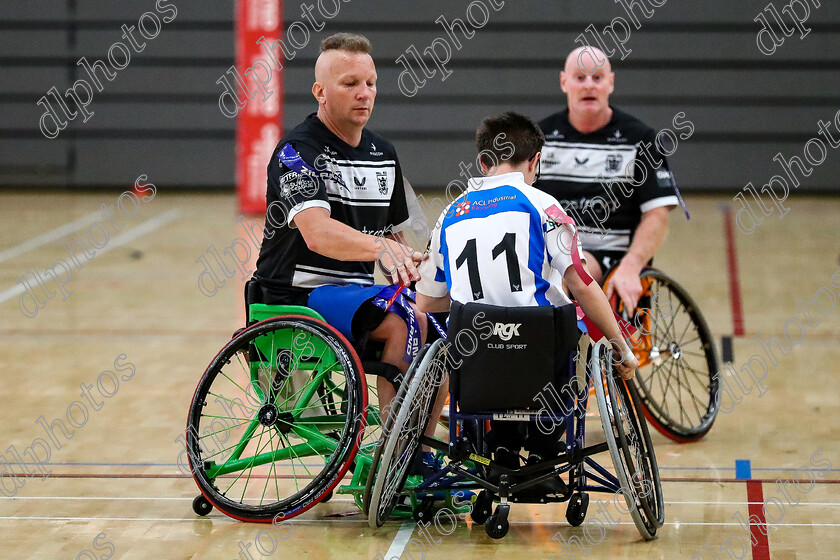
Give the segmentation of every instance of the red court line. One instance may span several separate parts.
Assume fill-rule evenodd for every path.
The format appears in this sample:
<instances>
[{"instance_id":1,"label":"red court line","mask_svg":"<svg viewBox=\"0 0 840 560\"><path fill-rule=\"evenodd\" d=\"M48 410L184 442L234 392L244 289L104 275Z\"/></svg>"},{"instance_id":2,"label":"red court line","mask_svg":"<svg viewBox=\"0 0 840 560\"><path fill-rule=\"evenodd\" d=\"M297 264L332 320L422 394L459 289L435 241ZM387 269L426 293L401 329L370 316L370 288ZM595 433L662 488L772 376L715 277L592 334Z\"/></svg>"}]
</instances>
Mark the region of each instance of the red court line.
<instances>
[{"instance_id":1,"label":"red court line","mask_svg":"<svg viewBox=\"0 0 840 560\"><path fill-rule=\"evenodd\" d=\"M746 482L750 528L753 560L770 560L769 545L767 534L768 528L764 513L764 500L763 496L762 483L756 480L750 480Z\"/></svg>"},{"instance_id":2,"label":"red court line","mask_svg":"<svg viewBox=\"0 0 840 560\"><path fill-rule=\"evenodd\" d=\"M732 214L731 209L728 205L720 206L723 214L724 233L726 245L727 260L728 280L732 313L733 331L733 336L744 336L744 329L742 305L737 262L737 258L734 235Z\"/></svg>"}]
</instances>

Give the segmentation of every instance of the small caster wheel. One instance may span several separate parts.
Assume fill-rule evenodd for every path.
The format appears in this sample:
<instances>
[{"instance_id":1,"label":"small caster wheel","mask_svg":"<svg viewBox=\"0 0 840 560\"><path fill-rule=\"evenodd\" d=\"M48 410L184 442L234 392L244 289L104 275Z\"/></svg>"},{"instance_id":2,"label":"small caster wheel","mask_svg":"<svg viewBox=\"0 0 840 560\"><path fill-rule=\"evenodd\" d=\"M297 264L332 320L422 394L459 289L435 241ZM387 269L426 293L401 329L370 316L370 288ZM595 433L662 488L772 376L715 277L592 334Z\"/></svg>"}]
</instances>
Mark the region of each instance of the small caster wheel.
<instances>
[{"instance_id":1,"label":"small caster wheel","mask_svg":"<svg viewBox=\"0 0 840 560\"><path fill-rule=\"evenodd\" d=\"M333 495L333 491L331 490L327 492L321 500L322 503L328 502L332 499Z\"/></svg>"},{"instance_id":2,"label":"small caster wheel","mask_svg":"<svg viewBox=\"0 0 840 560\"><path fill-rule=\"evenodd\" d=\"M422 521L427 522L432 518L433 514L435 501L433 497L425 497L418 506L413 511L413 518L418 523Z\"/></svg>"},{"instance_id":3,"label":"small caster wheel","mask_svg":"<svg viewBox=\"0 0 840 560\"><path fill-rule=\"evenodd\" d=\"M192 503L192 507L195 513L200 516L206 516L212 511L213 507L207 499L203 495L199 495L194 498Z\"/></svg>"},{"instance_id":4,"label":"small caster wheel","mask_svg":"<svg viewBox=\"0 0 840 560\"><path fill-rule=\"evenodd\" d=\"M493 497L488 491L481 491L478 495L470 514L471 519L477 524L481 524L485 523L492 513Z\"/></svg>"},{"instance_id":5,"label":"small caster wheel","mask_svg":"<svg viewBox=\"0 0 840 560\"><path fill-rule=\"evenodd\" d=\"M510 507L508 504L500 504L492 515L485 521L485 530L488 536L494 539L502 539L508 532L509 528L509 524L507 519Z\"/></svg>"},{"instance_id":6,"label":"small caster wheel","mask_svg":"<svg viewBox=\"0 0 840 560\"><path fill-rule=\"evenodd\" d=\"M586 515L589 503L589 494L574 493L570 499L567 507L566 516L568 523L572 526L578 526L583 523Z\"/></svg>"}]
</instances>

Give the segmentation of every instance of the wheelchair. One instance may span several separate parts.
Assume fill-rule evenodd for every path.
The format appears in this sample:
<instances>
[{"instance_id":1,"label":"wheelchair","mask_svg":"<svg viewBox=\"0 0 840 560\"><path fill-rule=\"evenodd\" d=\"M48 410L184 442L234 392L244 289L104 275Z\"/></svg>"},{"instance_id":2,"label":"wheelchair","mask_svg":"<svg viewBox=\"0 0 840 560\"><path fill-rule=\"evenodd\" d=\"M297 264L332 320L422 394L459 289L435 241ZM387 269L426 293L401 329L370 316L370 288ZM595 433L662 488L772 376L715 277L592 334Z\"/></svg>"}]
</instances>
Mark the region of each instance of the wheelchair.
<instances>
[{"instance_id":1,"label":"wheelchair","mask_svg":"<svg viewBox=\"0 0 840 560\"><path fill-rule=\"evenodd\" d=\"M648 265L640 274L643 291L637 308L630 318L619 300L615 306L616 311L635 326L641 333L641 339L633 348L640 365L636 373L636 382L645 416L656 429L668 438L681 443L697 441L708 433L717 416L720 365L713 338L706 321L697 305L682 286L665 273ZM616 268L612 268L605 277L604 288L609 282Z\"/></svg>"},{"instance_id":2,"label":"wheelchair","mask_svg":"<svg viewBox=\"0 0 840 560\"><path fill-rule=\"evenodd\" d=\"M320 502L329 501L334 492L351 495L362 508L369 465L380 437L381 423L376 384L368 384L366 375L383 376L403 391L409 384L400 382L397 369L379 361L375 346L363 337L353 345L313 309L303 306L251 303L246 306L249 327L238 330L207 367L194 394L188 415L186 434L187 452L190 470L201 493L193 500L193 512L204 517L215 508L234 519L252 522L277 522L299 515ZM259 301L258 288L250 283L245 286L246 301ZM397 508L402 515L412 515L413 507Z\"/></svg>"},{"instance_id":3,"label":"wheelchair","mask_svg":"<svg viewBox=\"0 0 840 560\"><path fill-rule=\"evenodd\" d=\"M372 452L379 438L379 410L368 402L376 399L375 386L368 389L364 366L352 344L310 307L250 304L249 311L250 326L237 332L213 359L200 380L191 403L186 430L187 454L191 471L201 493L193 502L193 511L205 516L214 508L241 521L270 522L289 519L332 497L335 488L349 472L357 479L368 471L358 468L356 457L359 450ZM365 480L355 483L362 488Z\"/></svg>"},{"instance_id":4,"label":"wheelchair","mask_svg":"<svg viewBox=\"0 0 840 560\"><path fill-rule=\"evenodd\" d=\"M510 503L568 502L565 519L574 527L584 522L591 492L620 493L639 532L646 539L653 539L666 518L657 463L635 382L624 382L613 370L610 350L599 342L589 347L588 336L580 337L574 306L507 308L475 303L452 305L447 339L426 346L413 364L414 373L393 404L369 468L365 503L370 527L379 528L407 498L421 496L423 509L438 496L480 490L469 514L475 523L483 523L490 538L502 538L508 532ZM449 443L424 436L437 390L448 376L450 385ZM449 461L436 473L419 482L411 474L422 444L442 453ZM593 385L605 441L589 444L585 431L587 402ZM594 455L609 451L614 473L595 461ZM521 457L511 437L523 434L528 457Z\"/></svg>"}]
</instances>

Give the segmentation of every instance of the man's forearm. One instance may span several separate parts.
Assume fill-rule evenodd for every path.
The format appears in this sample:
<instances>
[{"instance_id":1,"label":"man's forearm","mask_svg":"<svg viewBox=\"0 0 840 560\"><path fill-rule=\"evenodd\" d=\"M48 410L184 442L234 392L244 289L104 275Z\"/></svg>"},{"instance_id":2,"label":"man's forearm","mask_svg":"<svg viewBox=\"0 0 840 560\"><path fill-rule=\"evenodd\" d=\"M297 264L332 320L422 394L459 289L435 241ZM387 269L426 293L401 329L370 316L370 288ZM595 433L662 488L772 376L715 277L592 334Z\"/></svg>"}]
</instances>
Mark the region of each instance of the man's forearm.
<instances>
[{"instance_id":1,"label":"man's forearm","mask_svg":"<svg viewBox=\"0 0 840 560\"><path fill-rule=\"evenodd\" d=\"M333 259L344 261L364 261L368 262L376 260L385 248L385 241L381 238L358 231L334 219L320 221L307 231L303 236L312 251Z\"/></svg>"},{"instance_id":2,"label":"man's forearm","mask_svg":"<svg viewBox=\"0 0 840 560\"><path fill-rule=\"evenodd\" d=\"M667 236L670 209L666 207L658 207L643 214L641 221L635 232L632 242L625 257L622 259L622 263L627 262L640 269L653 257Z\"/></svg>"},{"instance_id":3,"label":"man's forearm","mask_svg":"<svg viewBox=\"0 0 840 560\"><path fill-rule=\"evenodd\" d=\"M383 237L363 233L343 223L332 218L325 212L321 214L319 209L314 209L306 216L299 215L294 220L310 250L330 258L342 261L354 261L371 262L377 260L385 252L394 253L394 256L402 257L403 250L397 243ZM314 215L312 211L319 213Z\"/></svg>"}]
</instances>

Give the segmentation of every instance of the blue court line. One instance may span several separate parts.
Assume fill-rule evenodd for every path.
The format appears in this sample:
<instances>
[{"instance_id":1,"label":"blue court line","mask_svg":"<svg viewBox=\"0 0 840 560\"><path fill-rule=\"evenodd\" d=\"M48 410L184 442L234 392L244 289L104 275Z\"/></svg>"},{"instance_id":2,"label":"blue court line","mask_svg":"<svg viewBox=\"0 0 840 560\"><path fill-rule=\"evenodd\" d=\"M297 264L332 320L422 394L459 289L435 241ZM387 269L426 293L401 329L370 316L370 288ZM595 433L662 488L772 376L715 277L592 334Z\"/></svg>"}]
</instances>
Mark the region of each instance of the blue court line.
<instances>
[{"instance_id":1,"label":"blue court line","mask_svg":"<svg viewBox=\"0 0 840 560\"><path fill-rule=\"evenodd\" d=\"M741 479L745 479L747 480L752 478L751 473L751 464L750 460L739 459L735 461L735 473L736 478Z\"/></svg>"}]
</instances>

